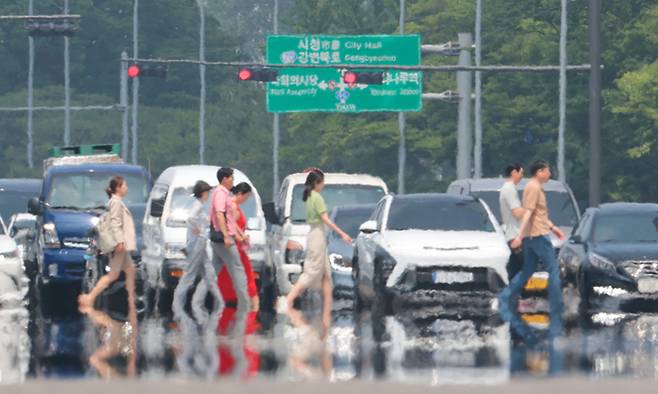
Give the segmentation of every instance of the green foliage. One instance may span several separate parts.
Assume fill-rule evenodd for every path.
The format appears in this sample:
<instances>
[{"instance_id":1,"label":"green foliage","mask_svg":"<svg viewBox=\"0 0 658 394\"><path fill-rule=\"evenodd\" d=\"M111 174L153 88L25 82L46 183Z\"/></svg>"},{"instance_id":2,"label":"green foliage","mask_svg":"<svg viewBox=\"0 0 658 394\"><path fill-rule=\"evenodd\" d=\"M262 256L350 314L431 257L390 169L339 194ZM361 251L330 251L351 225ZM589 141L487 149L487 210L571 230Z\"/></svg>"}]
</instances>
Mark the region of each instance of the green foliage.
<instances>
[{"instance_id":1,"label":"green foliage","mask_svg":"<svg viewBox=\"0 0 658 394\"><path fill-rule=\"evenodd\" d=\"M655 201L658 191L655 179L658 160L658 6L655 0L603 2L603 148L604 156L603 189L605 200ZM314 164L330 171L368 172L383 177L393 191L397 187L398 119L394 112L351 115L315 113L282 115L281 176ZM484 175L495 177L509 160L528 162L541 157L554 162L557 156L558 84L557 73L483 73ZM236 82L234 69L207 67L208 94L206 124L207 143L206 156L208 163L236 166L250 175L264 196L271 195L272 116L265 111L264 91L261 85ZM167 81L143 78L140 86L139 161L156 175L170 165L198 163L198 67L186 65L170 66ZM111 104L118 102L120 53L132 50L132 0L80 0L72 3L72 12L83 14L80 32L71 41L72 96L74 105ZM560 2L556 0L483 2L483 64L558 64ZM442 191L455 175L457 108L455 104L425 101L423 111L407 115L407 191ZM280 0L280 33L367 34L398 34L399 0ZM207 0L206 38L208 59L247 60L261 59L266 35L272 32L272 0ZM196 0L141 0L140 5L140 53L141 57L192 58L198 56L198 9ZM63 114L58 112L37 112L34 119L36 169L26 168L26 113L3 112L0 117L0 176L40 176L40 163L50 147L62 144ZM420 33L424 44L436 44L456 39L457 33L473 31L475 0L407 0L406 33ZM568 74L567 145L567 178L580 200L586 200L588 169L588 76L586 72ZM27 61L27 38L21 22L0 22L0 106L24 106L26 102ZM36 40L35 105L63 105L61 38L40 38ZM121 112L83 111L72 114L73 143L119 142L121 138ZM569 2L568 56L570 64L588 63L587 2ZM453 73L425 73L423 90L435 92L456 88ZM27 12L24 0L4 0L0 5L0 14L19 14ZM424 54L423 64L453 64L457 59ZM37 13L59 12L56 2L36 2Z\"/></svg>"}]
</instances>

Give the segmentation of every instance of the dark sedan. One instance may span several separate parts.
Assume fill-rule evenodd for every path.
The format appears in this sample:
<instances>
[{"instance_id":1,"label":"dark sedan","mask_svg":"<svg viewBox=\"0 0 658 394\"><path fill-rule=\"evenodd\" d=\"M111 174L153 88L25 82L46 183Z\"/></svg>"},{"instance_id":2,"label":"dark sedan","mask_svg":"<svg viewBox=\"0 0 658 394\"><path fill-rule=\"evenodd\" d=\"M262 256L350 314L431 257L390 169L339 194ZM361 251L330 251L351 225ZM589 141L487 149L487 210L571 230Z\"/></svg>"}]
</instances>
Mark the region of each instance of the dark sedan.
<instances>
[{"instance_id":1,"label":"dark sedan","mask_svg":"<svg viewBox=\"0 0 658 394\"><path fill-rule=\"evenodd\" d=\"M352 274L353 245L347 245L335 232L331 232L328 237L328 250L332 271L332 278L335 298L351 298L353 295L354 284ZM375 204L364 204L360 205L354 205L337 207L332 210L329 217L342 229L355 239L359 232L360 225L368 220L375 208Z\"/></svg>"},{"instance_id":2,"label":"dark sedan","mask_svg":"<svg viewBox=\"0 0 658 394\"><path fill-rule=\"evenodd\" d=\"M619 301L620 307L638 301L650 300L654 306L658 305L658 204L612 203L588 209L568 242L560 253L559 260L567 282L576 286L581 297L582 305L587 308L594 306L595 301L611 297Z\"/></svg>"}]
</instances>

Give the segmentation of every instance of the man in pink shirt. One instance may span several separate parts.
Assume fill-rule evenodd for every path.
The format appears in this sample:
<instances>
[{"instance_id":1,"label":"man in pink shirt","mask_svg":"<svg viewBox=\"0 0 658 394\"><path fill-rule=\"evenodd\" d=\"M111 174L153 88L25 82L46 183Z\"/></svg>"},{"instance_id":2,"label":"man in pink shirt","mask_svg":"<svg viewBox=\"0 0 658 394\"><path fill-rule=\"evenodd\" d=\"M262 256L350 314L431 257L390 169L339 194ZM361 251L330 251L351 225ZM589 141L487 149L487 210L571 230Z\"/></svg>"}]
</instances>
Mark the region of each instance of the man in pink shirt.
<instances>
[{"instance_id":1,"label":"man in pink shirt","mask_svg":"<svg viewBox=\"0 0 658 394\"><path fill-rule=\"evenodd\" d=\"M210 213L211 224L214 230L223 233L223 243L211 242L213 253L213 262L217 273L221 271L222 264L226 264L230 276L236 293L238 304L236 317L246 317L250 307L250 300L248 294L246 274L240 259L239 253L234 240L240 236L235 216L231 205L230 190L234 183L233 169L226 167L218 169L217 176L219 184L213 193L211 202ZM241 319L236 318L235 334L242 334Z\"/></svg>"}]
</instances>

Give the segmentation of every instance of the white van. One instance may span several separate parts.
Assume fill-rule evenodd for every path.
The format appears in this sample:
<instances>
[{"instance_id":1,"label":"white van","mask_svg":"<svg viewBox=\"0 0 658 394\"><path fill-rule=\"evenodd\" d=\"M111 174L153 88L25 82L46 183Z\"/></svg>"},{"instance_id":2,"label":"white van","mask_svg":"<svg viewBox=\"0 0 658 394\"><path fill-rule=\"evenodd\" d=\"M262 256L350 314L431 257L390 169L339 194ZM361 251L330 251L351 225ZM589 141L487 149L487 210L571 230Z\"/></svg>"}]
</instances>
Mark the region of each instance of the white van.
<instances>
[{"instance_id":1,"label":"white van","mask_svg":"<svg viewBox=\"0 0 658 394\"><path fill-rule=\"evenodd\" d=\"M302 199L307 173L296 173L286 177L283 181L276 201L265 206L272 229L270 244L272 260L275 271L277 293L283 295L288 294L292 287L301 274L307 235L310 229L306 222L306 215L305 204ZM364 204L375 204L388 193L387 185L381 178L369 175L357 174L325 173L325 188L322 193L329 213L336 206Z\"/></svg>"},{"instance_id":2,"label":"white van","mask_svg":"<svg viewBox=\"0 0 658 394\"><path fill-rule=\"evenodd\" d=\"M202 180L214 187L218 185L216 174L220 167L212 166L191 165L170 167L163 172L156 181L150 194L146 209L143 226L143 235L145 247L142 257L147 274L147 289L158 291L166 290L166 297L160 297L160 301L170 299L176 286L186 267L186 258L182 251L186 238L186 223L188 212L194 201L192 190L197 181ZM241 207L248 219L247 228L251 243L249 254L254 270L261 286L271 278L271 264L266 244L266 224L258 192L247 176L238 170L234 170L235 184L247 181L253 188L252 197Z\"/></svg>"}]
</instances>

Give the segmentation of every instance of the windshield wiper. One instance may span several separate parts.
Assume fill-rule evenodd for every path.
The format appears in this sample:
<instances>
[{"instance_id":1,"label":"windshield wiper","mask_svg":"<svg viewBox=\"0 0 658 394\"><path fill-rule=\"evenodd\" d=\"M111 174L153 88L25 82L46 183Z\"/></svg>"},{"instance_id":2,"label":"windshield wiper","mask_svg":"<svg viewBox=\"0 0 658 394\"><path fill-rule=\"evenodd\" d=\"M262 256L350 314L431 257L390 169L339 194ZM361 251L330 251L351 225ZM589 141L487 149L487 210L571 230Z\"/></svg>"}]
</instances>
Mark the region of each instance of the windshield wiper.
<instances>
[{"instance_id":1,"label":"windshield wiper","mask_svg":"<svg viewBox=\"0 0 658 394\"><path fill-rule=\"evenodd\" d=\"M79 210L83 209L83 208L72 206L51 206L48 208L53 209L62 209L75 210Z\"/></svg>"}]
</instances>

